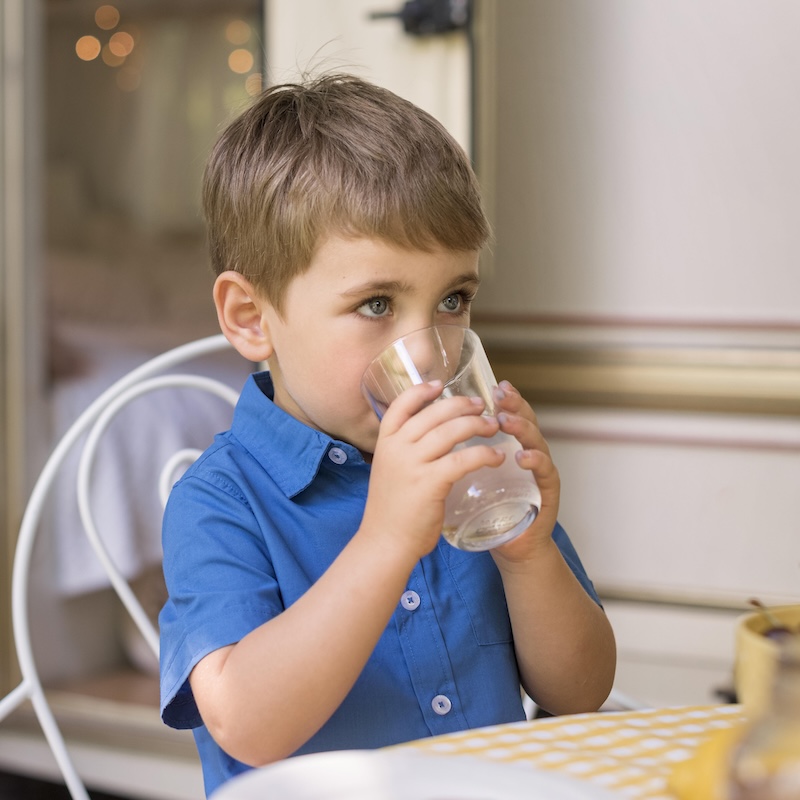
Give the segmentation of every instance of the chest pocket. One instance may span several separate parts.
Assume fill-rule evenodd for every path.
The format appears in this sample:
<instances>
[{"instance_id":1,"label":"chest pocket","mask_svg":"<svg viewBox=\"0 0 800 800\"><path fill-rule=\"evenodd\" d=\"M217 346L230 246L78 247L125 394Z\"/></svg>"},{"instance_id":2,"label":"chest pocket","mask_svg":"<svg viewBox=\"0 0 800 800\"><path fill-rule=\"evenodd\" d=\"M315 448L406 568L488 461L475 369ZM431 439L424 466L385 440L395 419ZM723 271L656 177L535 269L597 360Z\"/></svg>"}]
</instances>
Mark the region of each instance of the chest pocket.
<instances>
[{"instance_id":1,"label":"chest pocket","mask_svg":"<svg viewBox=\"0 0 800 800\"><path fill-rule=\"evenodd\" d=\"M489 553L468 553L457 549L442 541L438 546L440 556L444 560L459 597L467 611L475 637L479 645L509 644L513 641L510 621L502 582L498 569Z\"/></svg>"}]
</instances>

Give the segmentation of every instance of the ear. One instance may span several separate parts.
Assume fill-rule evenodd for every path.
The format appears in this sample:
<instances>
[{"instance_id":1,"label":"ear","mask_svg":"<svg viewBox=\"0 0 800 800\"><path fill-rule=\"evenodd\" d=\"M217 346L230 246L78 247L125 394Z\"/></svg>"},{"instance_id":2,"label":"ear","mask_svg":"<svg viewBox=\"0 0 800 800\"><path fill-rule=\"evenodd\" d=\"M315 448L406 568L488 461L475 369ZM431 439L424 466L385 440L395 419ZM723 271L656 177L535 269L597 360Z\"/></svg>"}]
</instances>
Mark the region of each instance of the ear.
<instances>
[{"instance_id":1,"label":"ear","mask_svg":"<svg viewBox=\"0 0 800 800\"><path fill-rule=\"evenodd\" d=\"M213 290L213 296L219 323L222 332L237 351L245 358L254 362L266 361L272 354L273 348L265 313L265 309L269 304L264 298L260 297L250 282L237 271L225 271L216 278Z\"/></svg>"}]
</instances>

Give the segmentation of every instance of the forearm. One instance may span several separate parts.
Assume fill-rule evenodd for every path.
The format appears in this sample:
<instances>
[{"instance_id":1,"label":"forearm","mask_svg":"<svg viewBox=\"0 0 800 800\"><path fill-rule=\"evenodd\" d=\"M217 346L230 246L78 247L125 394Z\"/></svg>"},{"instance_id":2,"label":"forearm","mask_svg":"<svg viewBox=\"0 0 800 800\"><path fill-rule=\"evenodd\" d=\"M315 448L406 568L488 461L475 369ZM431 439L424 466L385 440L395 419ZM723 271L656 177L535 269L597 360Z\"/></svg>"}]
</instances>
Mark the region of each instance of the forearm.
<instances>
[{"instance_id":1,"label":"forearm","mask_svg":"<svg viewBox=\"0 0 800 800\"><path fill-rule=\"evenodd\" d=\"M306 594L283 613L258 628L235 645L207 656L195 669L190 680L204 721L217 742L232 756L248 764L259 765L286 757L307 741L330 717L351 689L389 621L403 591L414 562L405 553L387 553L385 541L358 533L327 571Z\"/></svg>"},{"instance_id":2,"label":"forearm","mask_svg":"<svg viewBox=\"0 0 800 800\"><path fill-rule=\"evenodd\" d=\"M579 583L553 541L544 541L531 559L523 563L504 563L501 557L495 557L503 578L512 626L517 656L523 687L536 703L551 713L573 713L595 710L604 702L612 688L616 663L616 649L612 629L604 613Z\"/></svg>"}]
</instances>

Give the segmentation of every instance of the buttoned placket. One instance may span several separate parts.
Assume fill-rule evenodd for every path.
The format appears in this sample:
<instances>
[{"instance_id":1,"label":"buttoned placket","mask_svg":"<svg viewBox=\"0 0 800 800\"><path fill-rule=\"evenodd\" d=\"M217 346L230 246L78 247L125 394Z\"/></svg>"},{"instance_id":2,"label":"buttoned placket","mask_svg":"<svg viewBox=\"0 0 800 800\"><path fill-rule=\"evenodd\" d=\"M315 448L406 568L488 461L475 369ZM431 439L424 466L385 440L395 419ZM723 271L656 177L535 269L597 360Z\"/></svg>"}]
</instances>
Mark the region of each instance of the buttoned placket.
<instances>
[{"instance_id":1,"label":"buttoned placket","mask_svg":"<svg viewBox=\"0 0 800 800\"><path fill-rule=\"evenodd\" d=\"M348 458L347 453L341 448L337 446L332 446L327 453L328 457L334 464L341 465L347 462Z\"/></svg>"},{"instance_id":2,"label":"buttoned placket","mask_svg":"<svg viewBox=\"0 0 800 800\"><path fill-rule=\"evenodd\" d=\"M444 639L437 617L430 603L424 602L429 593L421 562L412 571L406 591L402 593L395 618L402 648L414 688L428 727L433 735L457 730L468 727L462 711L457 707L457 694Z\"/></svg>"},{"instance_id":3,"label":"buttoned placket","mask_svg":"<svg viewBox=\"0 0 800 800\"><path fill-rule=\"evenodd\" d=\"M415 611L419 606L421 601L418 592L411 590L407 590L401 597L401 604L403 608L409 611Z\"/></svg>"}]
</instances>

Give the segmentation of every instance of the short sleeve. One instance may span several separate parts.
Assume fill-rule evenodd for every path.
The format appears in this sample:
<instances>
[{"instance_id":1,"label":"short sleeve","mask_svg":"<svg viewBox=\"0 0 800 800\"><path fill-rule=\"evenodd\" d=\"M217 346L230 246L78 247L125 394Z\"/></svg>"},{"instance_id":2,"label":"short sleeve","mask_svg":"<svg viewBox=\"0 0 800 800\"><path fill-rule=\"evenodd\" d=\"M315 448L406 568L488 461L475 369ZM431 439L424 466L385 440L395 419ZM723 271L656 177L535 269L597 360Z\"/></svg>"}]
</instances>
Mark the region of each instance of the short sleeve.
<instances>
[{"instance_id":1,"label":"short sleeve","mask_svg":"<svg viewBox=\"0 0 800 800\"><path fill-rule=\"evenodd\" d=\"M584 568L579 556L568 535L560 523L556 523L553 535L553 539L557 545L563 557L578 580L585 590L596 603L602 607L602 605L593 584Z\"/></svg>"},{"instance_id":2,"label":"short sleeve","mask_svg":"<svg viewBox=\"0 0 800 800\"><path fill-rule=\"evenodd\" d=\"M163 521L164 571L168 592L168 600L159 617L160 636L161 712L163 721L172 728L193 728L203 724L188 682L190 671L207 654L237 641L283 610L280 594L264 536L246 499L224 475L212 475L186 477L175 486L169 498Z\"/></svg>"}]
</instances>

